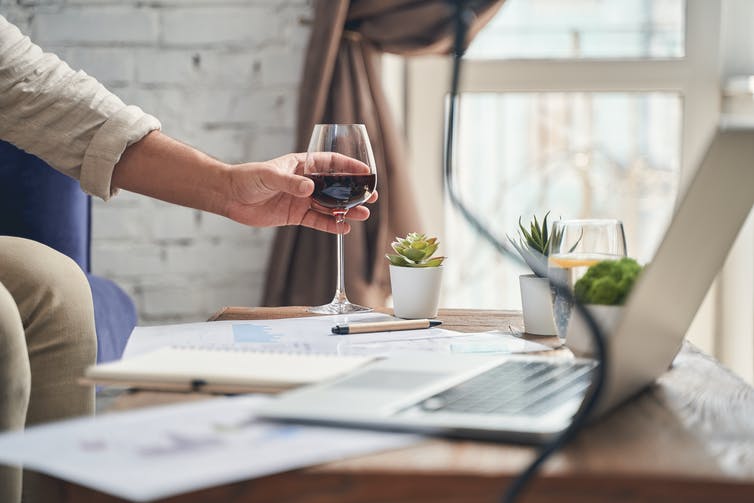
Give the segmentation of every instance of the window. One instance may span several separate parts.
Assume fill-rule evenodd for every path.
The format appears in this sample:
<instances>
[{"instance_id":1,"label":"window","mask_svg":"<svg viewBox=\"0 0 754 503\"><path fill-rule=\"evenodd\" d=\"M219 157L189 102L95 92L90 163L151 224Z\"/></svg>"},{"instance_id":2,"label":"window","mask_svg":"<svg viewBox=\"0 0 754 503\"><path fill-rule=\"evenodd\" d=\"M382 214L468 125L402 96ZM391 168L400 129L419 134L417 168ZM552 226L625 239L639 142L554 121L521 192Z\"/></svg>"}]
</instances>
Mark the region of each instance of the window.
<instances>
[{"instance_id":1,"label":"window","mask_svg":"<svg viewBox=\"0 0 754 503\"><path fill-rule=\"evenodd\" d=\"M649 261L667 224L679 189L685 184L717 123L720 105L719 64L720 3L701 0L509 0L470 46L461 85L456 171L461 193L476 213L483 215L498 236L515 233L518 215L527 220L535 210L540 216L549 208L557 218L618 217L625 222L630 255ZM406 129L416 187L422 187L422 204L429 219L427 231L439 234L447 256L442 305L453 307L520 309L517 276L528 271L503 259L470 230L444 198L442 187L442 131L450 65L447 57L409 59L406 68ZM708 302L697 317L697 342L708 349L713 348L714 302Z\"/></svg>"},{"instance_id":2,"label":"window","mask_svg":"<svg viewBox=\"0 0 754 503\"><path fill-rule=\"evenodd\" d=\"M500 233L514 234L519 214L526 223L535 211L541 217L547 208L555 219L559 216L574 218L621 216L626 232L629 254L644 262L650 260L672 212L679 172L681 98L678 93L658 92L634 93L612 92L588 93L583 92L489 93L463 93L461 101L457 156L457 180L463 199L487 220L488 225ZM444 301L447 305L487 308L521 308L517 275L527 273L526 269L500 257L480 240L451 206L446 206L445 232L454 237L446 246L446 254L462 260L450 260L446 266Z\"/></svg>"},{"instance_id":3,"label":"window","mask_svg":"<svg viewBox=\"0 0 754 503\"><path fill-rule=\"evenodd\" d=\"M647 1L625 0L508 0L508 5L504 6L505 12L495 17L475 39L466 56L471 59L633 58L679 58L684 56L684 0L661 0Z\"/></svg>"}]
</instances>

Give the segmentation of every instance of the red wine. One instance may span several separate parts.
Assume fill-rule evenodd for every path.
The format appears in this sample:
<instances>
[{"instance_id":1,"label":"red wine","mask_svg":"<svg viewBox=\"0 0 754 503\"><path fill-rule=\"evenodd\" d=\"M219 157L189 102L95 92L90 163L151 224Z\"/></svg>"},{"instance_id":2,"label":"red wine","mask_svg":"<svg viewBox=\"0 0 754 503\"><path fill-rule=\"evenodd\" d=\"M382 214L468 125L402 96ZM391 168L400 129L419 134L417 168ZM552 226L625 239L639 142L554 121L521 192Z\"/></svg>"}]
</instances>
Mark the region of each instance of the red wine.
<instances>
[{"instance_id":1,"label":"red wine","mask_svg":"<svg viewBox=\"0 0 754 503\"><path fill-rule=\"evenodd\" d=\"M329 174L316 173L304 175L314 181L315 186L312 198L322 206L332 209L349 209L366 201L375 190L376 182L376 174L333 173Z\"/></svg>"}]
</instances>

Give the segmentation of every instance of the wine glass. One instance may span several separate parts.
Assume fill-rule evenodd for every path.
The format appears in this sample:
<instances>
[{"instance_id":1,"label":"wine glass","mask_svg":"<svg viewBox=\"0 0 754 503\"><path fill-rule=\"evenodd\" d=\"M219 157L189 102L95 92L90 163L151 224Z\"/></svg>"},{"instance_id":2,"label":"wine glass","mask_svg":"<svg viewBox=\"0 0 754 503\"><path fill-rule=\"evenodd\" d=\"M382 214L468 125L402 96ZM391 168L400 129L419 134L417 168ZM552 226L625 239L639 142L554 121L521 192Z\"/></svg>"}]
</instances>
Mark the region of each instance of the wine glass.
<instances>
[{"instance_id":1,"label":"wine glass","mask_svg":"<svg viewBox=\"0 0 754 503\"><path fill-rule=\"evenodd\" d=\"M316 124L310 140L304 167L304 175L314 181L315 187L312 198L318 205L331 212L340 228L350 208L363 203L370 198L376 187L376 169L373 153L365 126L361 124ZM341 314L370 311L373 309L349 302L346 296L344 274L343 233L337 232L337 281L336 290L332 301L328 304L308 308L309 312L324 314Z\"/></svg>"},{"instance_id":2,"label":"wine glass","mask_svg":"<svg viewBox=\"0 0 754 503\"><path fill-rule=\"evenodd\" d=\"M553 294L553 309L556 329L560 340L565 339L569 320L574 300L563 293L562 288L567 288L572 294L574 285L586 272L590 266L603 260L616 260L626 256L626 246L623 225L618 219L586 219L584 220L562 220L553 222L548 258L548 274Z\"/></svg>"}]
</instances>

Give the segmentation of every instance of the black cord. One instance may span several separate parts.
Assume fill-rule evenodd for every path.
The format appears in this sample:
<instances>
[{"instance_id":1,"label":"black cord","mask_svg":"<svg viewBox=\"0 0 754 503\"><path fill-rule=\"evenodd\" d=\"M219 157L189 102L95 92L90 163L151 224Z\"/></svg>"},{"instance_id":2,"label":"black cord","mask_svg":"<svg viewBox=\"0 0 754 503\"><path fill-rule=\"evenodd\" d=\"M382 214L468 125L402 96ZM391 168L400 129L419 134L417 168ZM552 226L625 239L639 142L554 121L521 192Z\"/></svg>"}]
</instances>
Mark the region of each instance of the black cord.
<instances>
[{"instance_id":1,"label":"black cord","mask_svg":"<svg viewBox=\"0 0 754 503\"><path fill-rule=\"evenodd\" d=\"M585 424L590 414L594 411L604 389L607 369L609 363L603 334L594 319L581 303L576 301L566 283L550 280L558 294L567 299L584 318L590 330L594 345L597 364L593 371L591 384L581 405L567 428L549 442L542 446L536 458L511 482L502 498L503 503L513 503L544 462L554 453L572 439ZM455 8L455 37L453 53L453 64L444 156L444 172L449 197L453 205L470 225L477 232L502 255L516 262L525 264L518 254L504 241L497 239L463 202L455 186L453 178L453 157L455 118L458 99L458 91L462 60L465 49L465 41L474 13L464 0L451 1ZM538 276L547 277L547 271L535 271Z\"/></svg>"}]
</instances>

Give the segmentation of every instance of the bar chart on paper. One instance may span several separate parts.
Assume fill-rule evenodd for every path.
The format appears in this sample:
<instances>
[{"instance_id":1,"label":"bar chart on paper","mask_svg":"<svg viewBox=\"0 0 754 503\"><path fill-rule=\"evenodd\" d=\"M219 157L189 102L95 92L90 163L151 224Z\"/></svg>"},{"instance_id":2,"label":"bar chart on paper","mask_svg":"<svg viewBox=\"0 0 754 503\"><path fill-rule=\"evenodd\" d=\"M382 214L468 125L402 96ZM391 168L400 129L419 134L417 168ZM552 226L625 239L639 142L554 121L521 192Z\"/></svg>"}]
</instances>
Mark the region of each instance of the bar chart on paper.
<instances>
[{"instance_id":1,"label":"bar chart on paper","mask_svg":"<svg viewBox=\"0 0 754 503\"><path fill-rule=\"evenodd\" d=\"M234 344L255 343L271 344L279 342L283 338L283 333L274 332L270 326L248 323L234 323L232 326Z\"/></svg>"}]
</instances>

